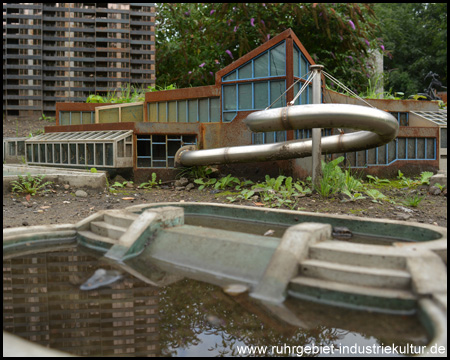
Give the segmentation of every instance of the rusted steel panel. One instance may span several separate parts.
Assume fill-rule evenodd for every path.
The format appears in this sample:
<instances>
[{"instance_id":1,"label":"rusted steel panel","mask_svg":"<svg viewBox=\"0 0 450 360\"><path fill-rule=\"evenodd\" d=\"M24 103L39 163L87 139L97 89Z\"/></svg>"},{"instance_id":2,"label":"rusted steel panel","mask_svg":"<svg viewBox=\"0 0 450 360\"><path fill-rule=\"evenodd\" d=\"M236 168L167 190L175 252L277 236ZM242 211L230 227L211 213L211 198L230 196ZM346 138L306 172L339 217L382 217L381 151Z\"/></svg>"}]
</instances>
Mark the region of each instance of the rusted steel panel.
<instances>
[{"instance_id":1,"label":"rusted steel panel","mask_svg":"<svg viewBox=\"0 0 450 360\"><path fill-rule=\"evenodd\" d=\"M135 134L153 134L170 135L174 135L181 134L179 135L188 134L200 134L200 123L157 123L153 122L151 123L146 122L142 123L134 123L135 127Z\"/></svg>"},{"instance_id":2,"label":"rusted steel panel","mask_svg":"<svg viewBox=\"0 0 450 360\"><path fill-rule=\"evenodd\" d=\"M379 109L387 111L405 112L414 111L437 111L439 107L438 103L433 101L407 100L378 99L377 99L363 99L373 106ZM324 89L323 98L325 103L330 103L353 104L367 106L360 100L336 92L328 89Z\"/></svg>"},{"instance_id":3,"label":"rusted steel panel","mask_svg":"<svg viewBox=\"0 0 450 360\"><path fill-rule=\"evenodd\" d=\"M144 106L146 107L148 102L170 101L192 99L199 98L216 97L220 96L220 87L213 85L208 86L204 86L198 87L169 90L153 92L147 92L145 96L145 102Z\"/></svg>"},{"instance_id":4,"label":"rusted steel panel","mask_svg":"<svg viewBox=\"0 0 450 360\"><path fill-rule=\"evenodd\" d=\"M438 139L439 137L439 128L437 127L399 127L399 132L397 137L430 137Z\"/></svg>"}]
</instances>

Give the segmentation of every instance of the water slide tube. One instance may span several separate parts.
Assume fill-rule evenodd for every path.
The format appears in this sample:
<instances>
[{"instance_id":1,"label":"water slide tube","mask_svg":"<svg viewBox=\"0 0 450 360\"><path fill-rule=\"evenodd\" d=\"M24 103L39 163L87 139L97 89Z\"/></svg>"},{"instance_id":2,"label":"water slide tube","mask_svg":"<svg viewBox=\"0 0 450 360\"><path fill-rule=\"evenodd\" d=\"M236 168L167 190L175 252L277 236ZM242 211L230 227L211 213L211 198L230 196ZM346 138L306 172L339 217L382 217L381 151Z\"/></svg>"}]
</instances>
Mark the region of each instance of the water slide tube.
<instances>
[{"instance_id":1,"label":"water slide tube","mask_svg":"<svg viewBox=\"0 0 450 360\"><path fill-rule=\"evenodd\" d=\"M319 128L349 128L362 131L324 137L321 140L322 154L327 154L366 150L386 144L395 139L399 128L397 119L387 112L377 109L364 106L344 104L316 104L312 105L298 105L259 111L250 114L244 122L252 132L261 132ZM312 155L312 139L303 139L277 143L239 146L200 150L195 150L195 146L185 146L180 148L175 156L176 165L187 166L239 163L280 160L308 157Z\"/></svg>"}]
</instances>

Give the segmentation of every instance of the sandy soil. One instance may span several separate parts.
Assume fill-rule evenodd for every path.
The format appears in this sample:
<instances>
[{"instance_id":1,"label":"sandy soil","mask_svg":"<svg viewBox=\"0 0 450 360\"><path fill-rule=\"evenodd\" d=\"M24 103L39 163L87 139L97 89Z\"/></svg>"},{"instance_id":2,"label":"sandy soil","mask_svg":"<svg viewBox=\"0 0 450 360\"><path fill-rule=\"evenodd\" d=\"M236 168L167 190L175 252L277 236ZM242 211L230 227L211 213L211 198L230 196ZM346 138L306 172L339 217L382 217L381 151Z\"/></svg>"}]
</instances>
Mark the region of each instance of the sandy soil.
<instances>
[{"instance_id":1,"label":"sandy soil","mask_svg":"<svg viewBox=\"0 0 450 360\"><path fill-rule=\"evenodd\" d=\"M105 209L118 209L137 204L159 202L204 202L229 203L225 196L221 196L216 191L209 189L200 192L197 188L190 190L177 190L173 183L167 183L160 188L147 190L143 189L129 188L117 189L117 193L111 193L107 189L103 191L73 188L65 186L52 185L47 193L27 198L23 195L14 194L7 192L3 194L3 228L50 224L76 223L94 212ZM380 190L396 202L394 205L388 202L375 203L368 199L359 200L354 202L342 202L340 198L324 199L317 194L300 198L295 208L304 211L332 214L345 214L353 216L375 218L384 218L412 222L431 224L447 227L447 195L431 195L427 186L423 186L415 190L405 189ZM35 133L51 123L45 121L5 120L3 124L3 137L26 136L31 132ZM403 205L402 202L407 196L419 195L424 197L418 207L414 208ZM260 198L252 201L236 202L234 204L261 206ZM76 195L77 190L83 190L87 193L87 197L81 197Z\"/></svg>"}]
</instances>

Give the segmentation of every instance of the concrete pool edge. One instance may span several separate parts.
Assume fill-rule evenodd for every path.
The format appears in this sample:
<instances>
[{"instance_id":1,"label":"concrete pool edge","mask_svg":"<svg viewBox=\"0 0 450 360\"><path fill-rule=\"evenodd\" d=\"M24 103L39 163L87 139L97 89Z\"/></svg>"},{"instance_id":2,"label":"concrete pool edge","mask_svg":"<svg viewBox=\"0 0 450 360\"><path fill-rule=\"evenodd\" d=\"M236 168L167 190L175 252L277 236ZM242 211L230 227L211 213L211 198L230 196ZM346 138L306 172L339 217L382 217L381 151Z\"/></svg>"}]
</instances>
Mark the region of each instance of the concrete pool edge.
<instances>
[{"instance_id":1,"label":"concrete pool edge","mask_svg":"<svg viewBox=\"0 0 450 360\"><path fill-rule=\"evenodd\" d=\"M397 243L391 246L394 253L405 252L406 262L417 297L418 308L421 321L426 329L431 340L424 351L428 351L434 346L447 346L447 300L446 277L446 229L431 225L417 224L421 227L441 232L441 238L421 243ZM19 245L31 241L43 241L47 240L61 243L61 241L74 242L74 234L76 234L76 224L67 224L63 225L53 225L35 226L23 228L4 229L4 235L3 246L13 243ZM151 207L172 206L178 206L185 207L190 205L229 208L241 208L267 212L276 212L280 214L299 214L300 212L285 210L271 210L229 205L203 203L159 203L133 206L126 208L127 211L142 211ZM15 339L21 341L13 341L16 336L3 332L8 342L3 343L9 344L6 354L16 354L20 353L25 355L35 351L48 351L48 357L52 354L61 355L62 353L55 350L43 348L39 345L20 339ZM358 218L341 215L333 215L335 219L351 218L351 220L363 220ZM423 267L420 263L421 255L418 253L423 253L426 261L430 266ZM355 248L367 247L373 248L373 245L362 245ZM322 216L324 215L308 213L307 215ZM377 220L382 223L390 220ZM435 282L430 282L429 279L435 279ZM435 272L427 275L430 270ZM396 224L396 221L389 221Z\"/></svg>"}]
</instances>

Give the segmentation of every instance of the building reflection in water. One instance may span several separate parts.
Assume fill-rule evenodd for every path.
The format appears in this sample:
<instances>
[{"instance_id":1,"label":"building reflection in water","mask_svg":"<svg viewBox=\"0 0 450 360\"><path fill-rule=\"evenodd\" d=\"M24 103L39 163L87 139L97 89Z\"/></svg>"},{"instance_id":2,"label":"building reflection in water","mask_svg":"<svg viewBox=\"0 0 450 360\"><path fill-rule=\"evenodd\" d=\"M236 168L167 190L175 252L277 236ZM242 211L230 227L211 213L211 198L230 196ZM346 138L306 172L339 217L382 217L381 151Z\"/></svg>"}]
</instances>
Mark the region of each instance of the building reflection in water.
<instances>
[{"instance_id":1,"label":"building reflection in water","mask_svg":"<svg viewBox=\"0 0 450 360\"><path fill-rule=\"evenodd\" d=\"M17 256L3 260L3 329L21 337L48 347L84 356L238 356L237 346L273 346L279 349L310 345L337 345L358 337L372 344L427 344L425 333L417 318L365 313L288 299L283 306L302 326L295 326L274 316L274 310L244 295L233 297L224 293L220 287L197 281L182 278L174 274L167 274L138 258L132 262L135 276L126 275L120 280L108 286L88 291L80 291L80 286L100 268L112 270L112 265L102 261L94 254L73 246L56 251ZM153 286L148 282L168 285L163 287Z\"/></svg>"}]
</instances>

